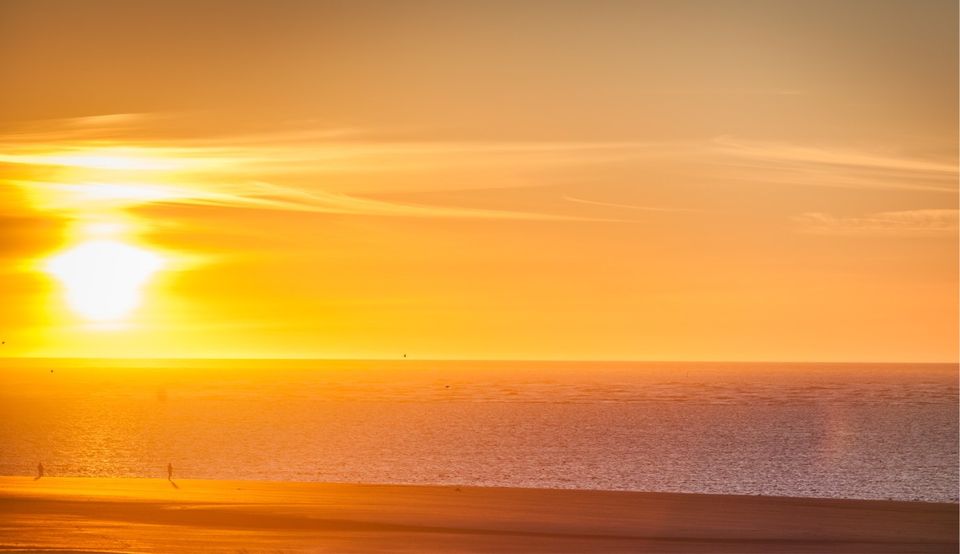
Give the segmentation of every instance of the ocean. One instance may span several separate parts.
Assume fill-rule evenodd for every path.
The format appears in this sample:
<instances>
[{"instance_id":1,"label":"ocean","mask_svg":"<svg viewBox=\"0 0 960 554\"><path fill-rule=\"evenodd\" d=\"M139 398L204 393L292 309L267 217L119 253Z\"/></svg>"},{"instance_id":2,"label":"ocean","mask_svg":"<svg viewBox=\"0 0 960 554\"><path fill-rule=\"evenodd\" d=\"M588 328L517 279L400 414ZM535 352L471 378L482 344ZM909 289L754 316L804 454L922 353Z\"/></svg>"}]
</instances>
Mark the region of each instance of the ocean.
<instances>
[{"instance_id":1,"label":"ocean","mask_svg":"<svg viewBox=\"0 0 960 554\"><path fill-rule=\"evenodd\" d=\"M41 461L48 476L165 477L168 462L174 466L174 478L421 484L590 489L958 502L958 366L954 364L863 364L388 361L108 361L7 359L0 364L0 475L32 475Z\"/></svg>"}]
</instances>

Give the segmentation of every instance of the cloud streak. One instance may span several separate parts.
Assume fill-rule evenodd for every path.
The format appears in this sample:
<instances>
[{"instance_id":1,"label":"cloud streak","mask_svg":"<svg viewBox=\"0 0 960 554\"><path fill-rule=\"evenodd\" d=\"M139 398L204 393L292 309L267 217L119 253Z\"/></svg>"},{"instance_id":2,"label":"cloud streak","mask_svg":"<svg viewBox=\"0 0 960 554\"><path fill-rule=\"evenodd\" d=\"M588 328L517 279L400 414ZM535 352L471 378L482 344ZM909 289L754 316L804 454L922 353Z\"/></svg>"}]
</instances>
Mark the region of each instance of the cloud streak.
<instances>
[{"instance_id":1,"label":"cloud streak","mask_svg":"<svg viewBox=\"0 0 960 554\"><path fill-rule=\"evenodd\" d=\"M64 165L58 160L91 153L125 155L132 150L144 156L177 160L186 166L214 167L220 172L232 172L267 174L351 172L362 173L413 170L442 170L446 168L492 168L552 165L561 166L582 163L656 156L662 144L637 141L521 141L423 140L372 129L299 127L294 124L284 129L259 132L208 133L198 136L166 127L164 123L177 117L148 114L113 114L80 118L34 122L17 129L6 129L0 136L0 163L29 165Z\"/></svg>"},{"instance_id":2,"label":"cloud streak","mask_svg":"<svg viewBox=\"0 0 960 554\"><path fill-rule=\"evenodd\" d=\"M278 210L326 214L463 219L486 219L544 221L610 221L614 220L518 211L481 209L394 202L322 191L309 191L262 182L243 185L233 185L179 199L163 201L166 203Z\"/></svg>"},{"instance_id":3,"label":"cloud streak","mask_svg":"<svg viewBox=\"0 0 960 554\"><path fill-rule=\"evenodd\" d=\"M184 124L182 114L112 114L99 116L31 123L0 138L0 177L7 175L5 182L23 189L44 208L72 211L94 208L117 209L155 203L281 210L327 214L546 221L623 221L544 212L420 204L377 199L377 195L440 189L506 188L529 184L524 175L548 171L589 170L596 165L629 163L632 171L684 172L698 163L696 178L732 182L759 182L774 185L891 189L957 194L957 161L939 158L911 158L886 152L744 140L726 136L707 142L577 141L426 141L387 139L368 129L295 127L270 132L178 137L166 136L164 129ZM562 196L570 204L654 213L693 212L699 210ZM833 233L852 233L853 221L821 214L804 214L808 228ZM897 226L890 215L872 218L877 229ZM905 221L900 228L912 229Z\"/></svg>"},{"instance_id":4,"label":"cloud streak","mask_svg":"<svg viewBox=\"0 0 960 554\"><path fill-rule=\"evenodd\" d=\"M42 208L59 210L118 209L155 203L298 211L325 214L545 221L616 221L608 219L532 211L419 204L376 199L377 194L426 191L443 182L443 190L477 188L506 188L516 186L517 173L531 168L558 167L647 156L652 145L636 142L540 142L372 140L357 129L291 129L268 133L171 139L151 138L120 140L112 137L126 133L132 136L150 134L136 126L156 123L148 114L116 114L56 122L59 129L48 130L42 122L0 139L0 169L12 177L5 181L22 189ZM381 184L362 189L370 180L358 180L355 175L378 174ZM384 187L383 176L391 177Z\"/></svg>"},{"instance_id":5,"label":"cloud streak","mask_svg":"<svg viewBox=\"0 0 960 554\"><path fill-rule=\"evenodd\" d=\"M915 210L881 212L854 217L841 217L819 212L804 213L794 218L803 233L832 236L942 238L957 237L958 231L958 209L921 209Z\"/></svg>"},{"instance_id":6,"label":"cloud streak","mask_svg":"<svg viewBox=\"0 0 960 554\"><path fill-rule=\"evenodd\" d=\"M897 189L957 194L958 163L956 159L908 157L882 151L857 150L848 148L797 145L769 142L747 141L725 136L713 140L712 150L721 164L738 168L741 172L750 173L769 182L796 185L857 188Z\"/></svg>"},{"instance_id":7,"label":"cloud streak","mask_svg":"<svg viewBox=\"0 0 960 554\"><path fill-rule=\"evenodd\" d=\"M670 213L677 212L701 212L702 210L686 208L678 208L649 206L598 201L580 198L567 195L563 195L563 200L570 202L582 204L622 209L652 212L666 212Z\"/></svg>"}]
</instances>

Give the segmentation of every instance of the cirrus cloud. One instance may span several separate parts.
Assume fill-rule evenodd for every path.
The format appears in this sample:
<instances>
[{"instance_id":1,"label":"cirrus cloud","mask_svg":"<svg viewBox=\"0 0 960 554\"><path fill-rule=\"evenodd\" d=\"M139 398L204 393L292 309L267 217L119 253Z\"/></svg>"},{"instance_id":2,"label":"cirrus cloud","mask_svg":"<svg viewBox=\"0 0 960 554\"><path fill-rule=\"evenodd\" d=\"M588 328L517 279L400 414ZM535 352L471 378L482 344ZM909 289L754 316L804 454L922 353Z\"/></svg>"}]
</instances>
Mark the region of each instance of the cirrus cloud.
<instances>
[{"instance_id":1,"label":"cirrus cloud","mask_svg":"<svg viewBox=\"0 0 960 554\"><path fill-rule=\"evenodd\" d=\"M956 237L958 232L958 209L920 209L913 210L881 212L857 216L848 216L844 217L815 212L801 214L794 219L800 226L802 232L821 235L842 236L886 237Z\"/></svg>"}]
</instances>

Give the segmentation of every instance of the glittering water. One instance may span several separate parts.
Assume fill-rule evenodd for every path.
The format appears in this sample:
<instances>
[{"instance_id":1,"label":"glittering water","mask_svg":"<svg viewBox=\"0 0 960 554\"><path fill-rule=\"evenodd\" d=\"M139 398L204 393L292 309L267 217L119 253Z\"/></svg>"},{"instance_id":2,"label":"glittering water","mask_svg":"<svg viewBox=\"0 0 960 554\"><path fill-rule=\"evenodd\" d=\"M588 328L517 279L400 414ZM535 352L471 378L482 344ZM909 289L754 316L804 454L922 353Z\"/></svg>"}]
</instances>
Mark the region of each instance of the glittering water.
<instances>
[{"instance_id":1,"label":"glittering water","mask_svg":"<svg viewBox=\"0 0 960 554\"><path fill-rule=\"evenodd\" d=\"M27 475L42 460L49 475L165 477L166 463L172 462L178 477L311 481L457 484L898 499L958 502L958 378L957 365L620 363L578 362L238 362L120 363L8 361L0 373L0 475Z\"/></svg>"}]
</instances>

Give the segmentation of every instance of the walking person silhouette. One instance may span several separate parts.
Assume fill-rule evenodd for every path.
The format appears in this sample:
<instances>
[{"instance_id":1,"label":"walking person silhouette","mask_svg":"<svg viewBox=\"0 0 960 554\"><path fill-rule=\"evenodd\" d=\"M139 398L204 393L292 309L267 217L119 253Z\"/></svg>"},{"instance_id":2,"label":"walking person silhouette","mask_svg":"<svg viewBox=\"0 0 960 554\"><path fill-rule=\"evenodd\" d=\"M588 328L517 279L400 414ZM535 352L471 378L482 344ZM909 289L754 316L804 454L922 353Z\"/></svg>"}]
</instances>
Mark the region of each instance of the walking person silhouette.
<instances>
[{"instance_id":1,"label":"walking person silhouette","mask_svg":"<svg viewBox=\"0 0 960 554\"><path fill-rule=\"evenodd\" d=\"M173 468L172 463L168 463L167 467L168 479L168 480L173 488L178 489L179 489L179 486L174 482L172 478L173 472Z\"/></svg>"},{"instance_id":2,"label":"walking person silhouette","mask_svg":"<svg viewBox=\"0 0 960 554\"><path fill-rule=\"evenodd\" d=\"M37 471L38 473L34 480L38 480L44 476L44 467L42 463L43 462L38 462Z\"/></svg>"}]
</instances>

